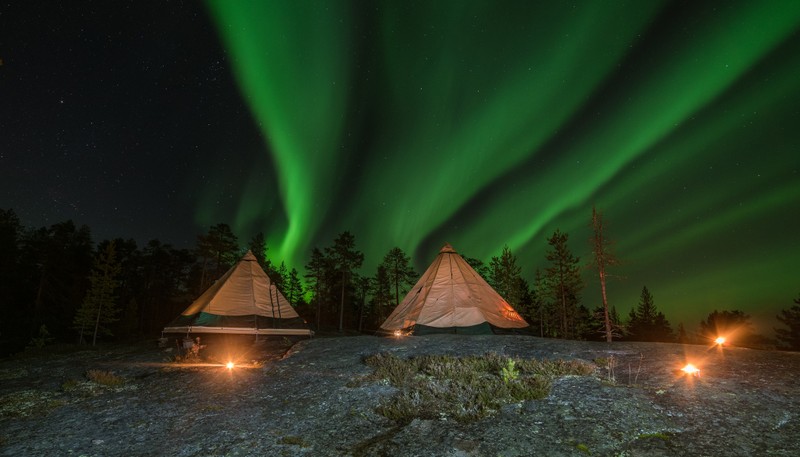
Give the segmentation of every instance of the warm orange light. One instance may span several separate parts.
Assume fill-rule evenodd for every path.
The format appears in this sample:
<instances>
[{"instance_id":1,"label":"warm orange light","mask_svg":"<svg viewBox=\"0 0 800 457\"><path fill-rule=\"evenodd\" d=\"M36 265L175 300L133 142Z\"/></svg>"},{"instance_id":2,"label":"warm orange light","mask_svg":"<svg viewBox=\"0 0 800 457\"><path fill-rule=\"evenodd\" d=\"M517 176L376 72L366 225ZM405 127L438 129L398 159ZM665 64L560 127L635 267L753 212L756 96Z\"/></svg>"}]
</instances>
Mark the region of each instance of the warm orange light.
<instances>
[{"instance_id":1,"label":"warm orange light","mask_svg":"<svg viewBox=\"0 0 800 457\"><path fill-rule=\"evenodd\" d=\"M394 332L394 336L396 337L400 337L403 336L403 332L400 330L395 330Z\"/></svg>"},{"instance_id":2,"label":"warm orange light","mask_svg":"<svg viewBox=\"0 0 800 457\"><path fill-rule=\"evenodd\" d=\"M692 364L687 364L686 366L681 369L681 371L685 372L686 374L694 376L698 376L700 370Z\"/></svg>"},{"instance_id":3,"label":"warm orange light","mask_svg":"<svg viewBox=\"0 0 800 457\"><path fill-rule=\"evenodd\" d=\"M230 361L226 364L226 368L230 370L232 370L234 367L234 363Z\"/></svg>"},{"instance_id":4,"label":"warm orange light","mask_svg":"<svg viewBox=\"0 0 800 457\"><path fill-rule=\"evenodd\" d=\"M715 338L715 342L716 344L721 346L722 345L726 342L726 338L722 336Z\"/></svg>"}]
</instances>

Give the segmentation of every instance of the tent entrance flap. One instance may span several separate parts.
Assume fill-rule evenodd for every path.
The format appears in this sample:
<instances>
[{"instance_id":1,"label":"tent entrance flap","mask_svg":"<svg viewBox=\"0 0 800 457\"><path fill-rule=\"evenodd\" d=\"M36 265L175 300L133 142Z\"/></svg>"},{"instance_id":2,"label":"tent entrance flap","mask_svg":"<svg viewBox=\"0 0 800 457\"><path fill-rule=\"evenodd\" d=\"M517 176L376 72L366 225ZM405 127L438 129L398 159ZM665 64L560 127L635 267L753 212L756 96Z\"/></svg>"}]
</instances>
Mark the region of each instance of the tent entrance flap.
<instances>
[{"instance_id":1,"label":"tent entrance flap","mask_svg":"<svg viewBox=\"0 0 800 457\"><path fill-rule=\"evenodd\" d=\"M445 328L433 327L417 324L413 329L413 334L416 335L446 334L478 335L492 334L494 333L492 327L486 322L483 323L466 327L447 327Z\"/></svg>"}]
</instances>

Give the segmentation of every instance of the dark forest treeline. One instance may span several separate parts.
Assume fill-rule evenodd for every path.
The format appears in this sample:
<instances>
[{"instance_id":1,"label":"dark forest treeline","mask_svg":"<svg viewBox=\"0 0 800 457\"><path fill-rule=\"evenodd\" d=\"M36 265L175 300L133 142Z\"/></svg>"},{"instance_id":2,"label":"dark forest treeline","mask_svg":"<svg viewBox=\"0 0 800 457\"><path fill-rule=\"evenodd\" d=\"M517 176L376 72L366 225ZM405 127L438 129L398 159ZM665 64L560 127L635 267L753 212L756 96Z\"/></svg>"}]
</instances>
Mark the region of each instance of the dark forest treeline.
<instances>
[{"instance_id":1,"label":"dark forest treeline","mask_svg":"<svg viewBox=\"0 0 800 457\"><path fill-rule=\"evenodd\" d=\"M90 289L95 256L106 248L110 241L104 241L95 246L88 227L75 225L71 220L36 229L22 227L13 211L0 210L0 289L2 321L0 325L0 350L3 354L17 350L29 343L43 344L50 340L65 342L77 342L78 333L74 327L75 318ZM200 286L200 266L191 250L173 248L154 239L140 248L134 240L114 240L117 262L120 269L115 295L117 320L111 331L115 336L122 337L153 333L174 317L192 300Z\"/></svg>"},{"instance_id":2,"label":"dark forest treeline","mask_svg":"<svg viewBox=\"0 0 800 457\"><path fill-rule=\"evenodd\" d=\"M311 250L302 276L295 267L269 259L269 250L262 233L243 243L226 224L217 224L198 237L193 249L180 249L153 239L141 247L133 240L104 240L94 245L89 228L67 221L40 228L23 228L13 210L0 210L0 356L17 351L28 345L44 345L51 341L76 342L87 335L95 324L91 309L99 301L110 301L110 308L103 308L102 338L125 338L155 335L239 259L248 248L303 318L316 330L370 332L377 329L419 278L408 255L398 246L386 252L374 272L362 272L364 254L358 250L354 234L341 232L328 246ZM640 300L623 320L614 307L588 309L582 302L583 281L581 260L570 252L568 235L557 230L547 241L546 266L536 272L532 284L522 277L516 256L506 247L488 262L464 257L530 323L534 334L547 337L596 340L619 339L633 341L706 342L725 328L739 328L739 343L761 347L769 342L754 334L748 316L738 311L716 311L701 323L698 334L687 334L682 323L674 330L664 314L656 308L652 293L644 286ZM794 307L783 311L777 320L788 329L775 329L784 348L800 349L800 298ZM104 267L114 275L103 279L98 272Z\"/></svg>"}]
</instances>

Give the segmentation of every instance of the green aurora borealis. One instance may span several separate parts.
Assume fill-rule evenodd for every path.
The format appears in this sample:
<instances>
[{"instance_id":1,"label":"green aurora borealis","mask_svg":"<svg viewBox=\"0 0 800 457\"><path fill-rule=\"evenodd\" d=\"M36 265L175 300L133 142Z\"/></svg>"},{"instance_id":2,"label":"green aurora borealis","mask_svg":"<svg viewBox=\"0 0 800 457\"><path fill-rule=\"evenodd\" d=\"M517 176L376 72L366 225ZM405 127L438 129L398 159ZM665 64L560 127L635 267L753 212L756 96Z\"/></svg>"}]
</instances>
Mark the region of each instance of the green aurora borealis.
<instances>
[{"instance_id":1,"label":"green aurora borealis","mask_svg":"<svg viewBox=\"0 0 800 457\"><path fill-rule=\"evenodd\" d=\"M800 294L798 226L800 186L800 2L652 2L304 1L276 2L216 0L207 3L242 93L263 136L263 163L254 164L229 209L212 204L211 196L198 203L197 222L203 226L230 219L236 233L265 232L273 258L302 269L312 247L327 247L337 233L350 229L366 258L363 272L370 275L386 251L397 245L411 255L420 273L447 240L463 254L487 261L507 244L516 255L529 282L545 262L546 239L558 228L570 234L570 249L586 261L592 204L603 213L618 256L626 262L617 272L623 278L608 285L610 301L626 314L645 284L674 326L681 320L690 328L713 309L741 309L764 322ZM601 300L594 279L587 270L583 303L592 308Z\"/></svg>"}]
</instances>

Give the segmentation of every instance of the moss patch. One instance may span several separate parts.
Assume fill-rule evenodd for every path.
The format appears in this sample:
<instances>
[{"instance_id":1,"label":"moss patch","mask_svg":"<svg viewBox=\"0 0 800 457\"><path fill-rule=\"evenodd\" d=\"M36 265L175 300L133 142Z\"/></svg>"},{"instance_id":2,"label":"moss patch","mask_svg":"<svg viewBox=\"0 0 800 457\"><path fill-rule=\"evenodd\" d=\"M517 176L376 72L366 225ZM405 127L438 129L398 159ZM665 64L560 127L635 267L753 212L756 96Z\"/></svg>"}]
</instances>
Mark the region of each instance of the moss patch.
<instances>
[{"instance_id":1,"label":"moss patch","mask_svg":"<svg viewBox=\"0 0 800 457\"><path fill-rule=\"evenodd\" d=\"M278 444L298 446L304 448L309 446L301 437L295 436L283 436L278 440Z\"/></svg>"},{"instance_id":2,"label":"moss patch","mask_svg":"<svg viewBox=\"0 0 800 457\"><path fill-rule=\"evenodd\" d=\"M669 434L658 432L654 433L650 433L640 434L637 438L637 439L642 440L653 439L657 439L665 441L670 441L671 437Z\"/></svg>"}]
</instances>

